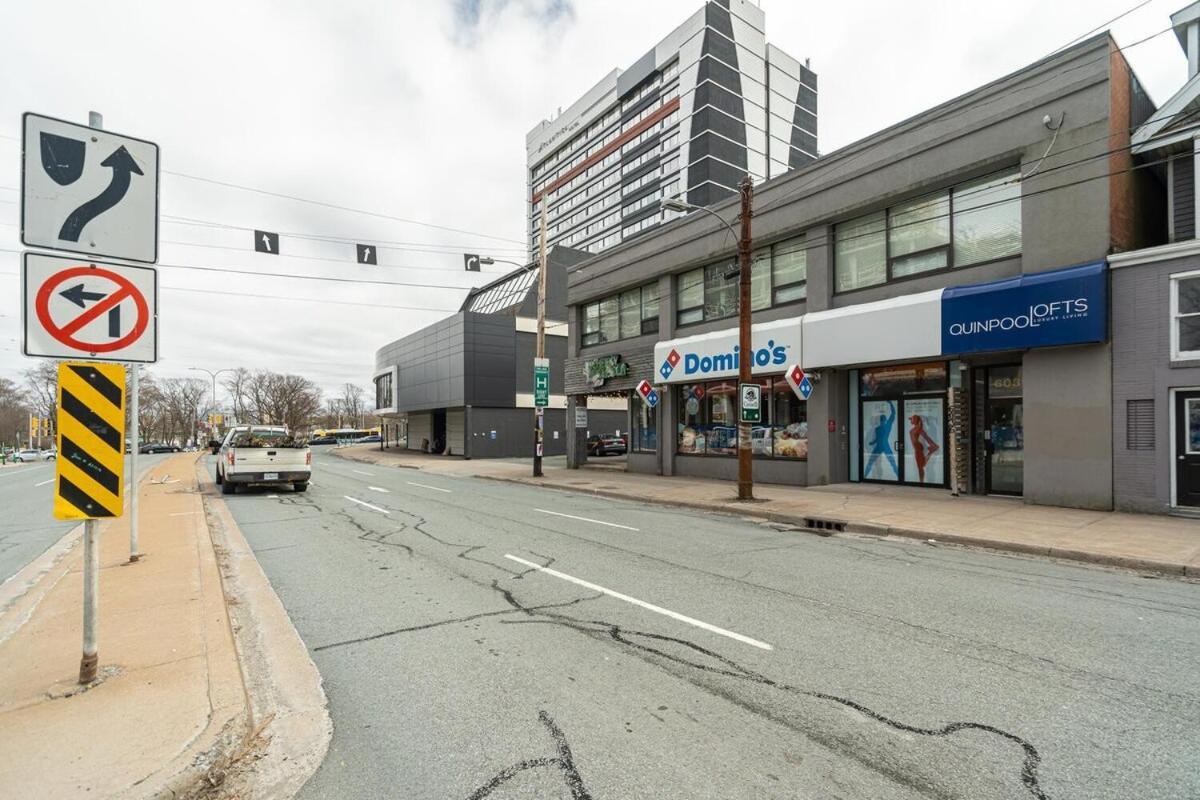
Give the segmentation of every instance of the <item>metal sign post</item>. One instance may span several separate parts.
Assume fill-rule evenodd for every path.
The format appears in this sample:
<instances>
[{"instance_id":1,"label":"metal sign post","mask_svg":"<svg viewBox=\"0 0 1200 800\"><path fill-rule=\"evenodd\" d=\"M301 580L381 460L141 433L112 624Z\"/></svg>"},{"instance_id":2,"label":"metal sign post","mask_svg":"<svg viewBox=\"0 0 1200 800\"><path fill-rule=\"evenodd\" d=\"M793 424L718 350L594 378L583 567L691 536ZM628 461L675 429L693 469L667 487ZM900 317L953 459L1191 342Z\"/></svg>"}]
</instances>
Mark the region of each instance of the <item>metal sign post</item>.
<instances>
[{"instance_id":1,"label":"metal sign post","mask_svg":"<svg viewBox=\"0 0 1200 800\"><path fill-rule=\"evenodd\" d=\"M54 516L59 519L84 520L84 550L83 647L79 677L80 683L88 683L96 679L98 660L97 620L99 593L99 528L96 520L121 516L124 511L124 473L125 369L122 365L81 362L63 362L59 365L57 404L58 411L57 438L58 456L55 460Z\"/></svg>"}]
</instances>

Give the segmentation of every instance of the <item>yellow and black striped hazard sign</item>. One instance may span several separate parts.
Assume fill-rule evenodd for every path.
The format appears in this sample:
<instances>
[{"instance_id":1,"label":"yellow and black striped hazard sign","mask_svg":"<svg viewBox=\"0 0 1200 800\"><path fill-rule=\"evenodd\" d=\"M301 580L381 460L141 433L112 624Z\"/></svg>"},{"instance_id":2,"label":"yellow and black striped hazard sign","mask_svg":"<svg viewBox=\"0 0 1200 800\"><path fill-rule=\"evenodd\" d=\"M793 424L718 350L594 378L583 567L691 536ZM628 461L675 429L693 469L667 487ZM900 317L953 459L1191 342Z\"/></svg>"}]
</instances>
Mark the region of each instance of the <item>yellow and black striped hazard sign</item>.
<instances>
[{"instance_id":1,"label":"yellow and black striped hazard sign","mask_svg":"<svg viewBox=\"0 0 1200 800\"><path fill-rule=\"evenodd\" d=\"M56 484L54 515L57 519L71 520L116 517L123 513L125 426L125 369L124 365L84 362L62 362L59 367L58 382Z\"/></svg>"}]
</instances>

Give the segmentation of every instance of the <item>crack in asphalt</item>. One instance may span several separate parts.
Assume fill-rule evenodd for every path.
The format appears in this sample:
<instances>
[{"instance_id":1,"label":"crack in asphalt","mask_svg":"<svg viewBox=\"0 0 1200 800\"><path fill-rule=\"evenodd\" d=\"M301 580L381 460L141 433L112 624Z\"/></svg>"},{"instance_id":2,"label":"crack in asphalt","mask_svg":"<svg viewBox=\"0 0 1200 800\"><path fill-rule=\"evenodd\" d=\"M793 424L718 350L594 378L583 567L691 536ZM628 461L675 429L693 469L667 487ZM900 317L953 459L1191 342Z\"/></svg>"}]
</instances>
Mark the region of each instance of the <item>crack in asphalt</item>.
<instances>
[{"instance_id":1,"label":"crack in asphalt","mask_svg":"<svg viewBox=\"0 0 1200 800\"><path fill-rule=\"evenodd\" d=\"M980 731L1019 746L1024 754L1019 778L1031 796L1037 800L1050 798L1041 787L1038 773L1042 758L1034 745L1018 735L987 723L956 721L937 727L923 727L896 720L855 700L778 681L687 639L644 631L628 630L604 620L583 620L549 610L569 607L603 595L576 598L562 603L526 606L493 578L490 588L503 596L510 608L402 628L314 647L314 653L378 639L486 618L522 614L531 618L524 620L501 620L501 624L551 624L572 629L589 636L614 641L652 662L661 660L693 670L765 686L793 696L800 696L844 707L896 731L924 737L946 737L965 731ZM539 717L559 745L559 757L527 759L504 769L469 796L469 800L483 799L504 783L523 771L557 764L563 772L575 800L590 800L590 796L580 780L564 736L544 710ZM462 548L455 556L521 578L531 570L517 572L469 555L485 546L445 540L425 529L429 521L421 515L393 507L388 509L415 520L386 535L410 529L448 548ZM719 695L756 714L769 717L805 735L814 737L814 733L740 698L718 691ZM855 753L845 753L865 765L901 783L926 792L935 787L915 786L912 778L880 764L872 763ZM718 662L724 668L683 657L634 639L677 645ZM361 539L378 532L370 531L345 510L336 512L364 534ZM466 574L460 576L484 588L486 584ZM299 502L305 504L322 511L314 501ZM547 556L533 553L548 562Z\"/></svg>"},{"instance_id":2,"label":"crack in asphalt","mask_svg":"<svg viewBox=\"0 0 1200 800\"><path fill-rule=\"evenodd\" d=\"M558 767L571 793L572 800L592 800L592 796L588 790L575 764L571 749L565 735L547 711L541 709L538 716L539 720L546 728L555 743L557 756L524 760L504 769L469 795L467 800L482 800L508 780L525 770L549 766Z\"/></svg>"},{"instance_id":3,"label":"crack in asphalt","mask_svg":"<svg viewBox=\"0 0 1200 800\"><path fill-rule=\"evenodd\" d=\"M590 600L598 599L602 594L598 594L577 598L570 601L534 606L528 608L520 607L480 613L386 631L352 639L330 643L312 648L314 652L324 651L353 644L372 641L405 633L421 631L453 624L463 623L484 618L556 608L566 608ZM509 591L501 588L496 581L492 581L492 588L503 595L511 604L516 603Z\"/></svg>"},{"instance_id":4,"label":"crack in asphalt","mask_svg":"<svg viewBox=\"0 0 1200 800\"><path fill-rule=\"evenodd\" d=\"M956 733L973 730L993 735L1019 746L1024 753L1019 777L1032 798L1049 800L1049 796L1041 787L1038 773L1042 758L1035 746L1023 737L990 724L967 721L954 721L938 727L923 727L899 721L849 698L804 688L773 679L714 651L682 638L649 632L623 629L618 625L602 620L585 620L521 605L509 591L501 590L509 603L528 616L546 619L501 620L501 624L552 624L572 629L593 637L606 637L641 654L703 672L750 682L769 687L791 695L806 697L843 706L897 731L927 737L947 737ZM629 637L638 637L658 642L672 643L694 651L724 665L724 669L669 653L657 647L634 641ZM912 785L910 778L847 753L871 768L885 773L905 784ZM726 698L755 713L764 714L763 710L725 693ZM785 720L767 715L805 734L810 733Z\"/></svg>"}]
</instances>

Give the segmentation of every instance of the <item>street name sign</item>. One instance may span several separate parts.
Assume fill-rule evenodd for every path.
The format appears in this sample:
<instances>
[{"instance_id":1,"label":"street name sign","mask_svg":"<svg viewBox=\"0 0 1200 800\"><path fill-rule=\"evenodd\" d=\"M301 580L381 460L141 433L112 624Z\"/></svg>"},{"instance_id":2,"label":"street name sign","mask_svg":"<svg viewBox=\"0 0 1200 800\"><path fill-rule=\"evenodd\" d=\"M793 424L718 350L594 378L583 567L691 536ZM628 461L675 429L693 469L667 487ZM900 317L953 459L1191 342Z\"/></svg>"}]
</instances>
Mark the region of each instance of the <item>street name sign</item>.
<instances>
[{"instance_id":1,"label":"street name sign","mask_svg":"<svg viewBox=\"0 0 1200 800\"><path fill-rule=\"evenodd\" d=\"M740 403L740 417L742 422L756 423L761 421L761 386L757 384L741 384L739 389Z\"/></svg>"},{"instance_id":2,"label":"street name sign","mask_svg":"<svg viewBox=\"0 0 1200 800\"><path fill-rule=\"evenodd\" d=\"M55 358L86 358L106 361L152 363L157 362L157 270L151 267L125 265L25 252L22 276L23 300L23 353L29 356Z\"/></svg>"},{"instance_id":3,"label":"street name sign","mask_svg":"<svg viewBox=\"0 0 1200 800\"><path fill-rule=\"evenodd\" d=\"M149 263L158 261L159 145L140 139L28 112L23 115L21 241L28 246Z\"/></svg>"},{"instance_id":4,"label":"street name sign","mask_svg":"<svg viewBox=\"0 0 1200 800\"><path fill-rule=\"evenodd\" d=\"M54 507L55 519L80 520L119 517L123 514L124 496L125 366L118 364L75 362L61 362L58 371L57 410L57 447Z\"/></svg>"},{"instance_id":5,"label":"street name sign","mask_svg":"<svg viewBox=\"0 0 1200 800\"><path fill-rule=\"evenodd\" d=\"M536 407L545 407L549 405L549 392L550 374L549 359L543 358L534 358L534 402Z\"/></svg>"}]
</instances>

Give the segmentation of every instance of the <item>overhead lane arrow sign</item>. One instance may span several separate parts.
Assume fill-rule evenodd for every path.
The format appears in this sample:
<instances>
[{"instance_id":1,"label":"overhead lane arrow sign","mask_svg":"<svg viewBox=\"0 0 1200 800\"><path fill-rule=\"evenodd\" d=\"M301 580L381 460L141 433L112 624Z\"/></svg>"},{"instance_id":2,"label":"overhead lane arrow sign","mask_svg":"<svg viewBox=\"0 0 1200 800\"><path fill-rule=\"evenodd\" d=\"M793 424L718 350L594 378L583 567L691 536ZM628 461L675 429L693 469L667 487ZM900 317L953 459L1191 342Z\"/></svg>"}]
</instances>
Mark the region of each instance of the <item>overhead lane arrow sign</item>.
<instances>
[{"instance_id":1,"label":"overhead lane arrow sign","mask_svg":"<svg viewBox=\"0 0 1200 800\"><path fill-rule=\"evenodd\" d=\"M59 293L60 296L70 301L81 308L86 308L86 301L96 301L101 300L107 296L106 293L89 292L85 290L85 286L82 282Z\"/></svg>"},{"instance_id":2,"label":"overhead lane arrow sign","mask_svg":"<svg viewBox=\"0 0 1200 800\"><path fill-rule=\"evenodd\" d=\"M254 232L254 245L256 252L266 253L275 255L279 255L279 233L256 230Z\"/></svg>"},{"instance_id":3,"label":"overhead lane arrow sign","mask_svg":"<svg viewBox=\"0 0 1200 800\"><path fill-rule=\"evenodd\" d=\"M122 144L100 164L113 170L109 186L99 195L75 209L64 222L59 233L59 238L64 241L77 242L84 226L93 219L117 205L124 197L129 190L132 174L143 175L143 171Z\"/></svg>"}]
</instances>

